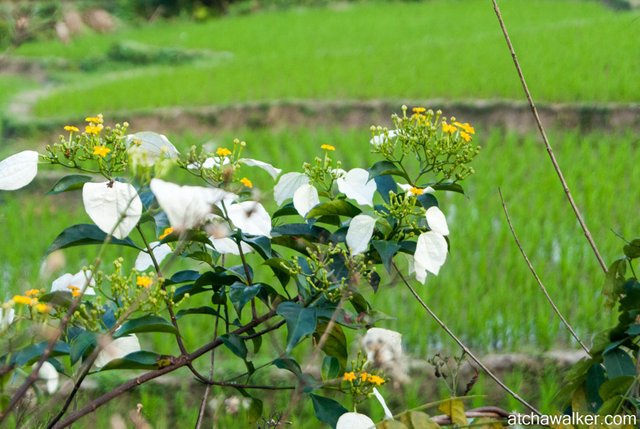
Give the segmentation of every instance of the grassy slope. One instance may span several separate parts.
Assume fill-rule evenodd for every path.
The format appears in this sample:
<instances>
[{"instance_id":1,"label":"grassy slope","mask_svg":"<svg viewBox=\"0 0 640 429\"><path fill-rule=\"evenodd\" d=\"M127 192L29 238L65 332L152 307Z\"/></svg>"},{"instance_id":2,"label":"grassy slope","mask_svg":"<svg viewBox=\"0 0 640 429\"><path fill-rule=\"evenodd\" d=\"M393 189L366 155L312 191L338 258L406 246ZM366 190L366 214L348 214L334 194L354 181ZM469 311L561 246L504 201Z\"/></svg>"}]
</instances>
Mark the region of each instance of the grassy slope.
<instances>
[{"instance_id":1,"label":"grassy slope","mask_svg":"<svg viewBox=\"0 0 640 429\"><path fill-rule=\"evenodd\" d=\"M197 105L284 98L367 98L394 97L399 99L440 97L455 98L521 98L521 91L490 5L482 0L451 1L437 0L423 3L369 4L322 10L299 10L228 18L200 24L181 22L163 23L127 29L115 35L104 36L90 35L64 46L54 41L22 46L16 53L31 56L56 55L76 60L102 52L115 40L136 40L152 44L230 52L232 57L222 61L167 67L152 67L131 73L97 74L86 77L74 76L73 82L36 105L37 115L82 115L88 112L174 105ZM545 0L533 3L520 0L503 3L502 7L533 92L539 100L582 101L636 101L640 95L640 83L632 78L638 71L640 46L638 13L618 13L605 8L598 2L558 1Z\"/></svg>"}]
</instances>

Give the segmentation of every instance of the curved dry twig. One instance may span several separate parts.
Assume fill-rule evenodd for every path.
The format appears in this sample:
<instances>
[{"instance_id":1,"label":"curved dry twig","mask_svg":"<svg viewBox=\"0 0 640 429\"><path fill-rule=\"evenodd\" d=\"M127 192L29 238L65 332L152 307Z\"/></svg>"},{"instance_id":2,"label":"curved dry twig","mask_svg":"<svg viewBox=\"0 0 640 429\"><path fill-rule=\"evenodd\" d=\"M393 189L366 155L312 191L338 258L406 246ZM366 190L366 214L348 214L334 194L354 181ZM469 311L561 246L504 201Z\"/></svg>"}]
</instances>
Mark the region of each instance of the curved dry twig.
<instances>
[{"instance_id":1,"label":"curved dry twig","mask_svg":"<svg viewBox=\"0 0 640 429\"><path fill-rule=\"evenodd\" d=\"M595 242L578 207L573 198L567 182L555 156L549 141L530 92L510 38L496 0L492 0L494 10L498 20L521 83L532 113L550 159L561 183L565 194L581 227L588 242L603 271L606 273L608 270L606 263L601 255Z\"/></svg>"},{"instance_id":2,"label":"curved dry twig","mask_svg":"<svg viewBox=\"0 0 640 429\"><path fill-rule=\"evenodd\" d=\"M563 315L551 297L543 283L535 270L519 240L511 221L506 204L504 200L500 187L498 190L508 225L514 239L529 269L555 313L556 313L573 337L588 355L591 354L589 349L581 340L571 325Z\"/></svg>"}]
</instances>

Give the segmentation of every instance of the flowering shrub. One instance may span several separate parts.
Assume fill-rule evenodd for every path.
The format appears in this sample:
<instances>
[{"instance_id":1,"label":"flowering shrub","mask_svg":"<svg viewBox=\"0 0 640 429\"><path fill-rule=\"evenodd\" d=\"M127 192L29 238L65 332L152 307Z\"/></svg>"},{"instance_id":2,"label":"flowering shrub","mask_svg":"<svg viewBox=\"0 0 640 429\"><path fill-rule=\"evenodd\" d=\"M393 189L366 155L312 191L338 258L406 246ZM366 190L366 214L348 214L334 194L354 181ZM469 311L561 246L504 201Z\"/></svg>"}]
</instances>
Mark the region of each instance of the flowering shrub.
<instances>
[{"instance_id":1,"label":"flowering shrub","mask_svg":"<svg viewBox=\"0 0 640 429\"><path fill-rule=\"evenodd\" d=\"M374 422L356 411L358 405L372 396L380 401L388 419L394 419L379 390L388 380L403 381L400 369L401 334L377 328L370 329L363 342L366 354L350 359L344 330L371 328L380 318L365 297L371 293L380 292L381 274L408 270L424 285L429 275L437 275L447 258L449 229L437 198L438 192L462 192L460 182L474 172L469 165L480 149L473 143L474 127L430 110L403 108L401 115L393 115L393 129L372 126L370 148L382 158L368 169L343 169L338 157L340 149L326 143L319 148L318 155L295 172L284 172L268 163L244 156L251 148L240 140L210 152L196 147L182 155L165 136L151 132L128 133L128 123L106 126L101 115L87 118L84 128L69 125L58 142L47 147L43 154L27 150L0 161L0 190L16 190L29 184L37 174L39 164L46 163L72 171L53 186L52 194L81 190L83 205L93 224L73 225L62 231L48 249L48 253L74 246L101 245L94 263L57 278L49 288L27 290L2 304L2 355L0 362L8 405L1 416L4 420L38 378L46 380L46 392L55 392L59 373L72 375L76 387L49 422L49 427L65 427L130 388L185 366L203 383L234 387L251 399L256 418L261 414L261 401L252 392L251 375L272 366L290 371L296 382L293 404L303 397L312 401L318 419L336 428L370 427ZM82 380L91 373L126 369L147 370L143 374L68 414L67 409ZM211 379L194 369L194 360L225 346L248 368L244 378L231 380ZM181 334L180 318L196 315L212 318L215 333L196 350L187 350ZM254 344L254 354L267 353L256 339L286 325L284 353L274 356L266 367L256 368L251 362L247 342ZM136 335L148 332L173 337L180 353L173 357L142 349ZM324 355L322 377L311 374L291 353L310 337L313 356ZM272 193L278 208L270 212L253 184L253 169L262 169L276 182ZM106 245L131 247L140 250L135 262L117 259L105 268L101 257ZM177 167L199 183L183 186L166 180ZM211 305L204 307L194 304L194 295L208 295ZM174 269L177 260L185 260L189 269ZM23 335L29 324L38 328L35 335ZM350 404L351 413L342 404Z\"/></svg>"}]
</instances>

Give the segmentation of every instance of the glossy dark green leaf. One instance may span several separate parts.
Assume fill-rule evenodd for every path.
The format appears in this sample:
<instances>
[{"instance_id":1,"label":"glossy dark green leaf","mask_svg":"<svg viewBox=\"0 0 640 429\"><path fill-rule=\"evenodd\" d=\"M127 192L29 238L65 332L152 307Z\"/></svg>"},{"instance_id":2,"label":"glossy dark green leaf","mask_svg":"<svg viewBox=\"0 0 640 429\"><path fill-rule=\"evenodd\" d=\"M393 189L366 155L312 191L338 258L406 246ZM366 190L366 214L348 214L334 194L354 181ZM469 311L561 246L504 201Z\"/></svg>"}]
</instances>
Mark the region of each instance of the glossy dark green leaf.
<instances>
[{"instance_id":1,"label":"glossy dark green leaf","mask_svg":"<svg viewBox=\"0 0 640 429\"><path fill-rule=\"evenodd\" d=\"M86 224L78 224L65 229L54 241L49 247L46 252L47 255L56 250L77 246L88 245L99 245L103 243L107 237L107 234L100 230L96 225ZM131 239L127 238L122 240L111 237L109 244L126 246L142 250L135 245Z\"/></svg>"},{"instance_id":2,"label":"glossy dark green leaf","mask_svg":"<svg viewBox=\"0 0 640 429\"><path fill-rule=\"evenodd\" d=\"M277 309L277 313L285 319L288 330L288 334L286 352L288 353L306 336L313 334L316 328L317 317L315 308L304 307L297 303L288 301L280 304Z\"/></svg>"},{"instance_id":3,"label":"glossy dark green leaf","mask_svg":"<svg viewBox=\"0 0 640 429\"><path fill-rule=\"evenodd\" d=\"M250 245L263 259L267 260L272 257L271 241L268 237L262 236L249 236L242 234L242 241Z\"/></svg>"},{"instance_id":4,"label":"glossy dark green leaf","mask_svg":"<svg viewBox=\"0 0 640 429\"><path fill-rule=\"evenodd\" d=\"M49 344L43 341L37 344L34 344L16 352L11 357L10 362L18 366L22 366L36 362L43 354ZM51 352L50 357L65 355L68 355L70 351L69 345L63 342L58 341L55 344Z\"/></svg>"},{"instance_id":5,"label":"glossy dark green leaf","mask_svg":"<svg viewBox=\"0 0 640 429\"><path fill-rule=\"evenodd\" d=\"M198 307L181 310L176 314L176 318L180 319L181 318L187 315L208 315L216 317L219 316L218 312L214 309L208 306L201 306L203 307Z\"/></svg>"},{"instance_id":6,"label":"glossy dark green leaf","mask_svg":"<svg viewBox=\"0 0 640 429\"><path fill-rule=\"evenodd\" d=\"M343 372L339 361L336 357L330 356L325 356L323 360L322 367L321 372L322 370L322 376L325 381L335 379L340 376Z\"/></svg>"},{"instance_id":7,"label":"glossy dark green leaf","mask_svg":"<svg viewBox=\"0 0 640 429\"><path fill-rule=\"evenodd\" d=\"M294 203L288 203L283 206L279 209L272 215L272 219L273 219L284 216L294 215L298 216L298 213L293 204Z\"/></svg>"},{"instance_id":8,"label":"glossy dark green leaf","mask_svg":"<svg viewBox=\"0 0 640 429\"><path fill-rule=\"evenodd\" d=\"M209 265L213 265L213 259L210 253L203 251L198 251L187 254L186 257L191 259L195 261L203 262Z\"/></svg>"},{"instance_id":9,"label":"glossy dark green leaf","mask_svg":"<svg viewBox=\"0 0 640 429\"><path fill-rule=\"evenodd\" d=\"M159 354L147 351L136 351L138 352L131 353L122 358L113 360L108 363L99 370L102 371L128 369L156 369L158 366L158 361L162 358Z\"/></svg>"},{"instance_id":10,"label":"glossy dark green leaf","mask_svg":"<svg viewBox=\"0 0 640 429\"><path fill-rule=\"evenodd\" d=\"M604 365L609 379L625 376L634 376L636 372L633 360L628 353L618 348L616 348L604 354Z\"/></svg>"},{"instance_id":11,"label":"glossy dark green leaf","mask_svg":"<svg viewBox=\"0 0 640 429\"><path fill-rule=\"evenodd\" d=\"M68 175L58 180L47 194L52 195L58 194L69 191L77 190L82 188L84 184L92 180L92 176L73 174L72 175Z\"/></svg>"},{"instance_id":12,"label":"glossy dark green leaf","mask_svg":"<svg viewBox=\"0 0 640 429\"><path fill-rule=\"evenodd\" d=\"M327 333L326 332L330 322L322 322L317 325L315 333L313 335L317 345L320 343L321 338L326 338L322 346L322 351L328 356L336 357L340 366L340 370L343 371L346 367L348 359L347 340L341 325L334 324L331 330Z\"/></svg>"},{"instance_id":13,"label":"glossy dark green leaf","mask_svg":"<svg viewBox=\"0 0 640 429\"><path fill-rule=\"evenodd\" d=\"M289 269L286 267L291 267L291 262L283 258L277 257L273 257L263 262L263 264L269 266L280 282L282 286L286 286L290 280L291 277Z\"/></svg>"},{"instance_id":14,"label":"glossy dark green leaf","mask_svg":"<svg viewBox=\"0 0 640 429\"><path fill-rule=\"evenodd\" d=\"M435 184L429 185L435 190L441 190L454 192L462 194L464 194L464 190L462 186L460 184L456 183L437 183L439 184Z\"/></svg>"},{"instance_id":15,"label":"glossy dark green leaf","mask_svg":"<svg viewBox=\"0 0 640 429\"><path fill-rule=\"evenodd\" d=\"M636 323L629 326L627 330L625 332L630 335L632 336L636 336L640 335L640 324L638 324Z\"/></svg>"},{"instance_id":16,"label":"glossy dark green leaf","mask_svg":"<svg viewBox=\"0 0 640 429\"><path fill-rule=\"evenodd\" d=\"M603 287L603 293L607 299L607 306L610 308L614 306L617 300L617 296L622 292L622 286L624 282L627 264L627 260L623 258L615 261L611 264L605 277L605 281Z\"/></svg>"},{"instance_id":17,"label":"glossy dark green leaf","mask_svg":"<svg viewBox=\"0 0 640 429\"><path fill-rule=\"evenodd\" d=\"M392 272L393 266L392 268L393 257L402 247L396 243L391 241L381 240L372 241L373 246L377 251L386 270L390 273Z\"/></svg>"},{"instance_id":18,"label":"glossy dark green leaf","mask_svg":"<svg viewBox=\"0 0 640 429\"><path fill-rule=\"evenodd\" d=\"M437 199L434 195L427 193L423 193L423 194L417 197L417 200L424 209L427 209L434 206L438 208L438 203Z\"/></svg>"},{"instance_id":19,"label":"glossy dark green leaf","mask_svg":"<svg viewBox=\"0 0 640 429\"><path fill-rule=\"evenodd\" d=\"M70 292L58 291L47 293L39 297L39 301L52 304L63 307L68 308L73 301L73 297Z\"/></svg>"},{"instance_id":20,"label":"glossy dark green leaf","mask_svg":"<svg viewBox=\"0 0 640 429\"><path fill-rule=\"evenodd\" d=\"M198 271L190 270L184 270L176 273L169 279L165 280L165 285L170 285L196 281L201 275Z\"/></svg>"},{"instance_id":21,"label":"glossy dark green leaf","mask_svg":"<svg viewBox=\"0 0 640 429\"><path fill-rule=\"evenodd\" d=\"M334 428L336 428L337 422L341 415L349 411L339 403L333 399L313 394L310 394L316 418Z\"/></svg>"},{"instance_id":22,"label":"glossy dark green leaf","mask_svg":"<svg viewBox=\"0 0 640 429\"><path fill-rule=\"evenodd\" d=\"M133 333L154 332L176 333L176 329L170 322L159 316L152 315L148 315L136 319L132 319L127 321L114 333L113 337L116 338L122 337Z\"/></svg>"},{"instance_id":23,"label":"glossy dark green leaf","mask_svg":"<svg viewBox=\"0 0 640 429\"><path fill-rule=\"evenodd\" d=\"M382 161L376 162L373 166L369 168L369 178L374 179L379 176L390 175L394 175L402 177L408 182L410 182L410 180L404 172L400 169L392 162L384 160L386 161Z\"/></svg>"},{"instance_id":24,"label":"glossy dark green leaf","mask_svg":"<svg viewBox=\"0 0 640 429\"><path fill-rule=\"evenodd\" d=\"M602 405L603 401L599 393L600 388L607 378L604 370L601 365L592 365L587 374L584 387L585 387L585 395L588 408L590 412L596 412Z\"/></svg>"},{"instance_id":25,"label":"glossy dark green leaf","mask_svg":"<svg viewBox=\"0 0 640 429\"><path fill-rule=\"evenodd\" d=\"M295 223L291 224L287 224L278 226L272 229L272 237L289 236L303 236L311 238L319 242L326 242L331 234L327 229L318 226L305 223Z\"/></svg>"},{"instance_id":26,"label":"glossy dark green leaf","mask_svg":"<svg viewBox=\"0 0 640 429\"><path fill-rule=\"evenodd\" d=\"M245 305L255 298L261 290L262 286L261 284L257 284L249 286L245 284L240 282L236 282L230 286L229 291L229 297L239 317L241 314L241 312Z\"/></svg>"},{"instance_id":27,"label":"glossy dark green leaf","mask_svg":"<svg viewBox=\"0 0 640 429\"><path fill-rule=\"evenodd\" d=\"M92 332L85 331L76 337L71 344L69 353L71 362L72 365L82 358L89 354L95 347L97 345L96 334Z\"/></svg>"},{"instance_id":28,"label":"glossy dark green leaf","mask_svg":"<svg viewBox=\"0 0 640 429\"><path fill-rule=\"evenodd\" d=\"M353 217L361 213L361 209L345 200L332 200L318 205L309 211L306 217L309 218L317 218L323 216L340 216Z\"/></svg>"},{"instance_id":29,"label":"glossy dark green leaf","mask_svg":"<svg viewBox=\"0 0 640 429\"><path fill-rule=\"evenodd\" d=\"M235 334L225 334L220 337L225 346L230 350L237 356L245 360L248 354L248 351L244 341L241 337Z\"/></svg>"},{"instance_id":30,"label":"glossy dark green leaf","mask_svg":"<svg viewBox=\"0 0 640 429\"><path fill-rule=\"evenodd\" d=\"M389 193L393 192L397 194L397 187L396 183L391 176L387 175L375 176L374 180L376 184L376 189L383 199L387 205L390 201L390 197Z\"/></svg>"}]
</instances>

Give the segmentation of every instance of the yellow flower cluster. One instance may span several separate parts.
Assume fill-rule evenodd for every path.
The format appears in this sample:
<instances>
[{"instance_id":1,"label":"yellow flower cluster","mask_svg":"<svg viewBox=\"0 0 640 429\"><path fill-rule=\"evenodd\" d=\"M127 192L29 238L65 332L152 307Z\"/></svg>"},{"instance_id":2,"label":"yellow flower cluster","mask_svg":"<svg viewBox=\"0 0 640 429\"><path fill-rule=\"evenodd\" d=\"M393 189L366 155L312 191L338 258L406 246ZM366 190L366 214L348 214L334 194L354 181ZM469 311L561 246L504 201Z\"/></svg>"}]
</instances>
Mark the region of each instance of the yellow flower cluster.
<instances>
[{"instance_id":1,"label":"yellow flower cluster","mask_svg":"<svg viewBox=\"0 0 640 429\"><path fill-rule=\"evenodd\" d=\"M38 298L34 297L40 293L40 291L36 289L32 289L25 292L25 295L15 295L12 299L13 303L16 304L27 305L33 307L37 312L45 314L51 312L51 307L47 304L43 303L39 303Z\"/></svg>"},{"instance_id":2,"label":"yellow flower cluster","mask_svg":"<svg viewBox=\"0 0 640 429\"><path fill-rule=\"evenodd\" d=\"M137 278L136 285L140 287L147 288L151 286L153 282L152 278L148 276L138 276Z\"/></svg>"},{"instance_id":3,"label":"yellow flower cluster","mask_svg":"<svg viewBox=\"0 0 640 429\"><path fill-rule=\"evenodd\" d=\"M216 150L216 154L221 157L225 157L231 155L232 153L229 149L220 147Z\"/></svg>"},{"instance_id":4,"label":"yellow flower cluster","mask_svg":"<svg viewBox=\"0 0 640 429\"><path fill-rule=\"evenodd\" d=\"M415 187L411 187L409 190L409 191L412 195L417 196L423 195L424 191L424 189L419 188Z\"/></svg>"},{"instance_id":5,"label":"yellow flower cluster","mask_svg":"<svg viewBox=\"0 0 640 429\"><path fill-rule=\"evenodd\" d=\"M326 144L322 144L320 148L323 150L328 151L335 151L336 148L332 145Z\"/></svg>"},{"instance_id":6,"label":"yellow flower cluster","mask_svg":"<svg viewBox=\"0 0 640 429\"><path fill-rule=\"evenodd\" d=\"M240 179L240 183L244 185L245 187L249 188L253 188L253 184L252 183L247 177L242 177L244 178Z\"/></svg>"},{"instance_id":7,"label":"yellow flower cluster","mask_svg":"<svg viewBox=\"0 0 640 429\"><path fill-rule=\"evenodd\" d=\"M65 127L64 125L64 130L72 133L75 132L79 132L79 128L78 128L75 126L70 125L66 125Z\"/></svg>"},{"instance_id":8,"label":"yellow flower cluster","mask_svg":"<svg viewBox=\"0 0 640 429\"><path fill-rule=\"evenodd\" d=\"M97 155L103 158L109 153L111 152L111 149L107 148L108 147L101 145L97 145L99 146L95 146L93 151L93 155Z\"/></svg>"},{"instance_id":9,"label":"yellow flower cluster","mask_svg":"<svg viewBox=\"0 0 640 429\"><path fill-rule=\"evenodd\" d=\"M460 131L460 137L466 142L472 141L472 135L475 134L475 129L471 124L467 123L462 123L455 121L451 125L443 121L442 124L442 129L444 133L452 134L457 131Z\"/></svg>"},{"instance_id":10,"label":"yellow flower cluster","mask_svg":"<svg viewBox=\"0 0 640 429\"><path fill-rule=\"evenodd\" d=\"M174 232L174 228L172 227L167 227L169 228L165 228L163 232L159 237L160 240L162 240Z\"/></svg>"},{"instance_id":11,"label":"yellow flower cluster","mask_svg":"<svg viewBox=\"0 0 640 429\"><path fill-rule=\"evenodd\" d=\"M355 372L345 372L342 378L344 382L345 381L352 383L359 377L361 383L368 383L373 384L377 386L380 386L385 383L385 379L377 375L366 373L368 372L362 372L356 376Z\"/></svg>"},{"instance_id":12,"label":"yellow flower cluster","mask_svg":"<svg viewBox=\"0 0 640 429\"><path fill-rule=\"evenodd\" d=\"M97 116L88 117L84 120L89 124L85 126L85 133L91 135L97 135L104 129L103 122L104 122L102 114L98 114Z\"/></svg>"}]
</instances>

